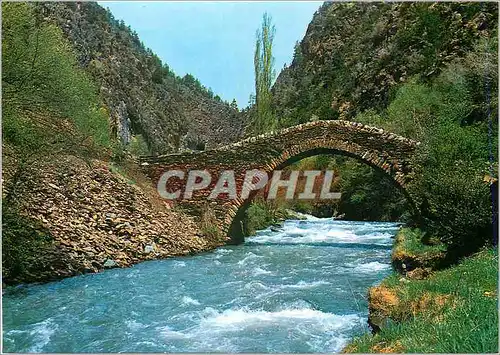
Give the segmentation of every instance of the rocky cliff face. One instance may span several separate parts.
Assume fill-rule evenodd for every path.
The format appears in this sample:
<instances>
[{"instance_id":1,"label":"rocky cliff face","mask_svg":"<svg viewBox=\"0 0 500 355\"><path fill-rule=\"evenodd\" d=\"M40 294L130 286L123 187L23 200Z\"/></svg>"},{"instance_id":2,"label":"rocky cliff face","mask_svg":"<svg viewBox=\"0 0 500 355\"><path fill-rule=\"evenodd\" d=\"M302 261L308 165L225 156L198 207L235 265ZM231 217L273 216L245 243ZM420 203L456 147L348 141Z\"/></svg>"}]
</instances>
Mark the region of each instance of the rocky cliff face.
<instances>
[{"instance_id":1,"label":"rocky cliff face","mask_svg":"<svg viewBox=\"0 0 500 355\"><path fill-rule=\"evenodd\" d=\"M496 4L463 3L343 3L328 2L323 4L314 16L303 39L296 47L292 64L281 72L273 88L274 108L283 125L287 126L312 120L341 118L350 119L360 112L372 108L376 110L386 106L397 86L418 73L424 79L435 77L446 64L470 51L481 31L493 31L496 27L498 9Z\"/></svg>"},{"instance_id":2,"label":"rocky cliff face","mask_svg":"<svg viewBox=\"0 0 500 355\"><path fill-rule=\"evenodd\" d=\"M150 49L146 49L136 34L121 21L115 20L110 12L95 3L85 2L81 3L37 3L37 10L41 20L53 22L60 27L73 45L80 63L93 77L100 91L105 106L109 113L113 132L125 145L130 143L132 136L141 135L147 143L152 154L157 154L175 151L185 148L198 149L237 140L242 130L242 120L237 109L222 101L190 75L183 78L177 77Z\"/></svg>"}]
</instances>

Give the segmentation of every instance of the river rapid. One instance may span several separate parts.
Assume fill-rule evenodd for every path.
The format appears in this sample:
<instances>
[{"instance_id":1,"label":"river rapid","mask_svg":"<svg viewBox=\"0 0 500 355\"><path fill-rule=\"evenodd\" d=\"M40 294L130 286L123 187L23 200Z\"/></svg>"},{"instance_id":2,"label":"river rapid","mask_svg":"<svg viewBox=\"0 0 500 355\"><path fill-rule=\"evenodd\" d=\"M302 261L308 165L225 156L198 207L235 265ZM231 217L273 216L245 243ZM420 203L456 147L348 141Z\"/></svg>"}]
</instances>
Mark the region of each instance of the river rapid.
<instances>
[{"instance_id":1,"label":"river rapid","mask_svg":"<svg viewBox=\"0 0 500 355\"><path fill-rule=\"evenodd\" d=\"M307 220L287 220L279 230L266 229L247 239L243 245L222 247L212 252L192 256L145 262L126 269L112 269L96 274L89 274L40 285L24 285L6 288L3 298L3 352L271 352L340 352L350 338L368 331L366 291L369 287L379 282L390 273L390 249L399 225L394 223L337 221L307 216Z\"/></svg>"}]
</instances>

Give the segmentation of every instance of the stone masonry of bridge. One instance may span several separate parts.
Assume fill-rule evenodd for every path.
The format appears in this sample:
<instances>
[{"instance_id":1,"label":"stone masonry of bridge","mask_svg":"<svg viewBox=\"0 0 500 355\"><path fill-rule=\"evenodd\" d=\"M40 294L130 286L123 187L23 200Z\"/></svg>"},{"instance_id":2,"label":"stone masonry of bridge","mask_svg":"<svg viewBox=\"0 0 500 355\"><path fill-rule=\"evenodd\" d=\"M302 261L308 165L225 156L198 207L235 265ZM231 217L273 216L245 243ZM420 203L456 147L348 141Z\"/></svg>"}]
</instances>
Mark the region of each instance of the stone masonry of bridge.
<instances>
[{"instance_id":1,"label":"stone masonry of bridge","mask_svg":"<svg viewBox=\"0 0 500 355\"><path fill-rule=\"evenodd\" d=\"M412 179L412 170L410 160L419 143L380 129L354 122L337 120L311 122L249 138L236 143L210 150L198 152L188 152L151 157L140 157L140 163L145 172L156 185L162 173L171 170L180 170L185 172L185 179L169 178L166 190L171 192L183 189L189 170L206 170L212 175L212 181L207 188L194 191L191 199L187 200L178 199L175 202L194 215L200 216L205 211L211 211L213 222L220 231L234 242L241 242L243 229L241 222L244 212L255 192L245 200L239 199L246 171L256 169L267 172L270 176L274 170L279 170L303 158L319 154L339 154L355 158L375 168L380 169L389 175L397 186L405 192L405 188ZM228 199L224 194L213 200L207 199L223 170L234 170L238 199Z\"/></svg>"}]
</instances>

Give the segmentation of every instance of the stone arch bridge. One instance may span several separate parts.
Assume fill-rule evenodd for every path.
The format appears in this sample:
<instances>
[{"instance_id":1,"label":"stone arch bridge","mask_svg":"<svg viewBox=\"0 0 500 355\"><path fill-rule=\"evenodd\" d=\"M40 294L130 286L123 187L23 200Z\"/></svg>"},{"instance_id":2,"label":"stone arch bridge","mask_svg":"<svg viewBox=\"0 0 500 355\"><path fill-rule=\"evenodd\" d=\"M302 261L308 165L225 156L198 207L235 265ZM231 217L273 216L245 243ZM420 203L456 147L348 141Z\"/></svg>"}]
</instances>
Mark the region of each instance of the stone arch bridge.
<instances>
[{"instance_id":1,"label":"stone arch bridge","mask_svg":"<svg viewBox=\"0 0 500 355\"><path fill-rule=\"evenodd\" d=\"M156 184L164 172L170 170L180 170L187 173L192 170L207 170L214 179L207 188L194 191L190 199L178 199L175 203L182 206L194 215L200 216L206 211L211 211L213 223L223 234L232 238L234 242L242 242L242 226L240 222L244 212L254 194L245 199L241 199L240 195L246 171L253 169L261 170L270 174L306 157L321 154L338 154L355 158L377 169L384 171L403 192L412 205L405 188L413 176L410 159L419 143L377 128L350 121L332 120L311 122L249 138L229 145L210 150L197 152L187 152L150 157L141 157L140 162L143 170ZM234 170L238 194L236 199L220 198L209 200L207 198L215 185L221 172L227 170ZM185 180L175 177L169 179L166 185L171 191L182 190Z\"/></svg>"}]
</instances>

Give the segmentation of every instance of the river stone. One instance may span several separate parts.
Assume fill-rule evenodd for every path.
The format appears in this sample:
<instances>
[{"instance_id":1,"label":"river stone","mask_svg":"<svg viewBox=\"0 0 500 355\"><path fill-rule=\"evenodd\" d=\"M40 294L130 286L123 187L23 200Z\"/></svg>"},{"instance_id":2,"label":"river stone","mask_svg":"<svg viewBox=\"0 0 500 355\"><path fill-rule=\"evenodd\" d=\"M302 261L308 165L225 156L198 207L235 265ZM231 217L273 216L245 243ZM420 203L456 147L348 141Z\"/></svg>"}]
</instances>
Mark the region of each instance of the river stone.
<instances>
[{"instance_id":1,"label":"river stone","mask_svg":"<svg viewBox=\"0 0 500 355\"><path fill-rule=\"evenodd\" d=\"M110 268L116 266L116 262L115 261L111 259L107 259L104 264L103 266L106 268Z\"/></svg>"}]
</instances>

